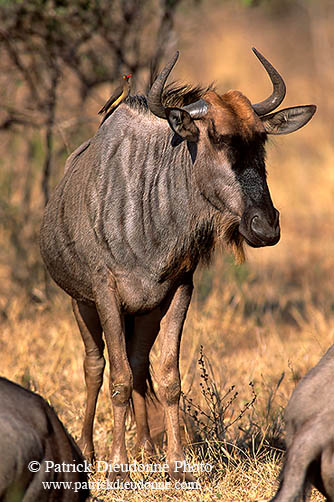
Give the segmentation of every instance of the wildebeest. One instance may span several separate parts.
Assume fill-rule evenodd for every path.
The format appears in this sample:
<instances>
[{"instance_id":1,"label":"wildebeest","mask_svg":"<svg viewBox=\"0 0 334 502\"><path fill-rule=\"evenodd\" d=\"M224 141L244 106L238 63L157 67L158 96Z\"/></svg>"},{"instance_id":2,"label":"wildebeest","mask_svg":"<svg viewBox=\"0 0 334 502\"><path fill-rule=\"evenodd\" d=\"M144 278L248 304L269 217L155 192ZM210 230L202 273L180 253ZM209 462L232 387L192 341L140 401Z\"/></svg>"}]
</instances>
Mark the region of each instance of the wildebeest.
<instances>
[{"instance_id":1,"label":"wildebeest","mask_svg":"<svg viewBox=\"0 0 334 502\"><path fill-rule=\"evenodd\" d=\"M84 366L87 389L87 404L80 444L87 455L94 455L92 431L97 399L105 367L103 333L107 346L110 365L110 385L114 422L111 462L126 465L125 422L128 403L132 394L137 431L137 447L150 452L152 448L145 403L149 370L149 353L158 333L161 341L161 357L158 375L159 397L165 411L168 446L167 460L172 477L190 479L190 475L175 471L176 463L184 460L179 431L179 401L180 393L179 352L181 335L193 288L193 274L199 262L207 261L218 242L230 245L240 261L243 257L243 241L254 247L277 244L280 236L279 213L273 206L266 180L265 159L265 143L268 134L285 134L297 130L310 120L316 109L313 105L289 108L273 113L285 97L285 84L278 72L261 54L254 50L273 82L272 96L254 105L240 92L232 90L220 96L214 89L173 85L163 88L178 56L177 52L157 77L147 96L129 96L102 125L94 136L75 151L66 163L66 172L46 207L41 230L41 254L52 277L73 299L73 308L85 346Z\"/></svg>"},{"instance_id":2,"label":"wildebeest","mask_svg":"<svg viewBox=\"0 0 334 502\"><path fill-rule=\"evenodd\" d=\"M334 346L331 346L315 367L310 370L297 386L293 392L285 411L286 433L287 450L279 489L272 501L279 502L297 502L305 499L307 491L311 484L317 488L326 498L330 502L334 502L334 403L331 392L334 380Z\"/></svg>"},{"instance_id":3,"label":"wildebeest","mask_svg":"<svg viewBox=\"0 0 334 502\"><path fill-rule=\"evenodd\" d=\"M62 424L54 411L42 397L0 376L0 500L11 502L47 502L84 502L89 496L87 472L75 472L59 472L57 465L64 463L72 470L71 465L82 466L77 469L85 471L84 459L79 449ZM43 482L72 483L71 487L60 483L57 488L43 486Z\"/></svg>"}]
</instances>

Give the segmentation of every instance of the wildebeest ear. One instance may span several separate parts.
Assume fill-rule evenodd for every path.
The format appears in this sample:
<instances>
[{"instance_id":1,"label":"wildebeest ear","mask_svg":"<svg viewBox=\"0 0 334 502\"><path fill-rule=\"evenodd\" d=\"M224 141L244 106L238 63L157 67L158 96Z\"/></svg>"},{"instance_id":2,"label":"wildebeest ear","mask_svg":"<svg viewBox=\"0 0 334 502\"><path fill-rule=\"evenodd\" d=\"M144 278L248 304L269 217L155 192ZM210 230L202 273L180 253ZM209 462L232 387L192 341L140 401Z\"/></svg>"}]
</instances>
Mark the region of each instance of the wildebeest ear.
<instances>
[{"instance_id":1,"label":"wildebeest ear","mask_svg":"<svg viewBox=\"0 0 334 502\"><path fill-rule=\"evenodd\" d=\"M301 128L312 118L316 110L316 105L306 105L304 106L298 106L281 110L262 117L260 117L268 134L287 134L295 131Z\"/></svg>"},{"instance_id":2,"label":"wildebeest ear","mask_svg":"<svg viewBox=\"0 0 334 502\"><path fill-rule=\"evenodd\" d=\"M177 108L169 108L165 109L168 121L173 131L177 134L182 138L191 142L197 142L199 138L199 130L188 112L184 110Z\"/></svg>"}]
</instances>

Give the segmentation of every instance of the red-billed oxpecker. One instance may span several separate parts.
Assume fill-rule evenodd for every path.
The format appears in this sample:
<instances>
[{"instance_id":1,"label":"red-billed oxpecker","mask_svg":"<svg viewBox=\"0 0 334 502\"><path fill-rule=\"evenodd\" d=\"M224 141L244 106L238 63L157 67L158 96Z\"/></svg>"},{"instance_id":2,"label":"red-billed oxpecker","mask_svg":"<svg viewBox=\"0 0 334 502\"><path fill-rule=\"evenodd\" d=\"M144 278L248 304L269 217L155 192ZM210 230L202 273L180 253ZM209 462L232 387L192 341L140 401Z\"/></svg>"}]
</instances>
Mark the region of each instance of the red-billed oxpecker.
<instances>
[{"instance_id":1,"label":"red-billed oxpecker","mask_svg":"<svg viewBox=\"0 0 334 502\"><path fill-rule=\"evenodd\" d=\"M130 92L130 81L129 81L133 74L129 74L127 75L123 75L122 78L123 80L122 85L118 86L112 95L105 104L99 111L98 114L105 114L100 124L101 126L104 122L111 114L126 98Z\"/></svg>"}]
</instances>

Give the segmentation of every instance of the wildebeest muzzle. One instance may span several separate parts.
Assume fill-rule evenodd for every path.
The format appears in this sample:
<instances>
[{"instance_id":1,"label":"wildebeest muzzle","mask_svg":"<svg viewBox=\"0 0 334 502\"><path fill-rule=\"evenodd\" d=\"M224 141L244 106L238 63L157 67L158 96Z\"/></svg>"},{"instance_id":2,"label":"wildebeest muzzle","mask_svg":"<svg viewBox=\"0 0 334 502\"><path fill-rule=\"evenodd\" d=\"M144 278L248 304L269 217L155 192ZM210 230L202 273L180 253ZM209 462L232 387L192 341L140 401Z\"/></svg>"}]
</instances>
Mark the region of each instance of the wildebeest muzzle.
<instances>
[{"instance_id":1,"label":"wildebeest muzzle","mask_svg":"<svg viewBox=\"0 0 334 502\"><path fill-rule=\"evenodd\" d=\"M244 212L239 227L239 231L249 245L253 247L257 247L270 246L274 245L279 241L280 237L279 211L272 206L269 211L256 207L254 207L249 210Z\"/></svg>"}]
</instances>

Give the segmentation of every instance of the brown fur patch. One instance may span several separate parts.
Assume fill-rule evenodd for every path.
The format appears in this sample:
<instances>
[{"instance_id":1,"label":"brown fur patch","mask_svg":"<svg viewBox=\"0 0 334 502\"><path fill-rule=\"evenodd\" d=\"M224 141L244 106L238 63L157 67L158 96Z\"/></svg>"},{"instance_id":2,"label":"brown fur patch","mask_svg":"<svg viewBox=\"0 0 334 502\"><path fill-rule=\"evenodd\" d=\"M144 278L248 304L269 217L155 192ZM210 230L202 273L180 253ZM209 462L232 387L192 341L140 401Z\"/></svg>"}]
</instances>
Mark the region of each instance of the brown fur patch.
<instances>
[{"instance_id":1,"label":"brown fur patch","mask_svg":"<svg viewBox=\"0 0 334 502\"><path fill-rule=\"evenodd\" d=\"M256 123L256 115L248 98L238 91L230 90L221 97L224 103L229 105L233 111L233 112L239 119L247 122L250 126L254 127Z\"/></svg>"},{"instance_id":2,"label":"brown fur patch","mask_svg":"<svg viewBox=\"0 0 334 502\"><path fill-rule=\"evenodd\" d=\"M207 117L213 120L217 129L220 134L227 134L231 135L238 134L247 137L252 137L254 133L260 132L264 132L264 128L262 122L253 110L251 103L240 91L230 91L220 96L215 92L210 90L202 97L211 105Z\"/></svg>"}]
</instances>

